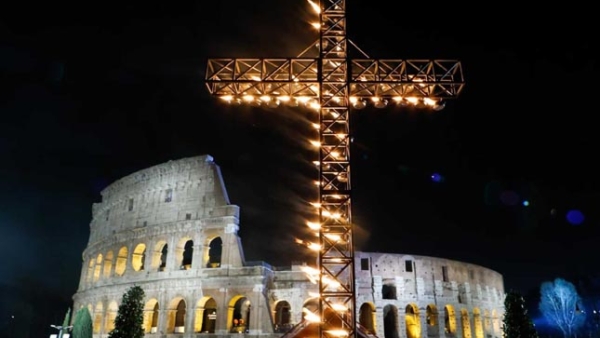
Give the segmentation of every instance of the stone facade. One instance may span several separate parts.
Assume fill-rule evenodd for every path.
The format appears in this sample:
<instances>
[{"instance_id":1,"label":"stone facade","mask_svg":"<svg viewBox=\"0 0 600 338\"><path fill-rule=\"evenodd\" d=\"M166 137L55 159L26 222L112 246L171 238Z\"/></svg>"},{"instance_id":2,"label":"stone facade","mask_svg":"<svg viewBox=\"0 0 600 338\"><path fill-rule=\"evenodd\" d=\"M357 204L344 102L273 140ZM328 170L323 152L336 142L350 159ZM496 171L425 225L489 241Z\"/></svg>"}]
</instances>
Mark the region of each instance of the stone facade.
<instances>
[{"instance_id":1,"label":"stone facade","mask_svg":"<svg viewBox=\"0 0 600 338\"><path fill-rule=\"evenodd\" d=\"M78 291L74 296L74 309L87 306L93 318L95 338L106 337L113 327L119 303L123 294L133 285L140 285L145 291L144 327L147 337L161 338L240 335L240 333L268 338L277 337L304 318L304 310L317 308L316 286L310 282L299 265L287 269L275 268L265 263L246 263L239 236L239 207L230 204L219 168L209 155L168 162L134 173L115 182L102 191L102 202L94 204L88 245L83 253L83 267ZM390 338L447 337L477 338L500 337L504 294L502 277L499 273L476 265L439 258L398 254L356 252L356 319L363 327L380 337Z\"/></svg>"}]
</instances>

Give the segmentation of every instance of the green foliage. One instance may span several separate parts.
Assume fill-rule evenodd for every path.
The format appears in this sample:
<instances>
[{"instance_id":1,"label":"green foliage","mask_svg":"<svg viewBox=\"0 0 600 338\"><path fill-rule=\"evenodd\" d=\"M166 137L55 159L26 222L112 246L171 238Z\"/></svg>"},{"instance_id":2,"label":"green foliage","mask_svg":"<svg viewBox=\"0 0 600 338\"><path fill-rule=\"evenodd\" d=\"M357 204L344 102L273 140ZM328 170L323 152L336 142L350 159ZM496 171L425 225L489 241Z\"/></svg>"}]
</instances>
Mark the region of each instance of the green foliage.
<instances>
[{"instance_id":1,"label":"green foliage","mask_svg":"<svg viewBox=\"0 0 600 338\"><path fill-rule=\"evenodd\" d=\"M92 338L93 334L93 325L91 315L87 307L83 307L77 311L75 315L75 319L73 324L72 335L73 338Z\"/></svg>"},{"instance_id":2,"label":"green foliage","mask_svg":"<svg viewBox=\"0 0 600 338\"><path fill-rule=\"evenodd\" d=\"M512 291L506 295L504 304L505 306L505 312L503 320L503 330L505 338L538 338L537 332L528 314L523 297L518 292Z\"/></svg>"},{"instance_id":3,"label":"green foliage","mask_svg":"<svg viewBox=\"0 0 600 338\"><path fill-rule=\"evenodd\" d=\"M115 320L115 329L109 333L109 338L140 338L144 336L143 321L143 316L144 300L145 294L142 288L138 286L133 286L124 294Z\"/></svg>"}]
</instances>

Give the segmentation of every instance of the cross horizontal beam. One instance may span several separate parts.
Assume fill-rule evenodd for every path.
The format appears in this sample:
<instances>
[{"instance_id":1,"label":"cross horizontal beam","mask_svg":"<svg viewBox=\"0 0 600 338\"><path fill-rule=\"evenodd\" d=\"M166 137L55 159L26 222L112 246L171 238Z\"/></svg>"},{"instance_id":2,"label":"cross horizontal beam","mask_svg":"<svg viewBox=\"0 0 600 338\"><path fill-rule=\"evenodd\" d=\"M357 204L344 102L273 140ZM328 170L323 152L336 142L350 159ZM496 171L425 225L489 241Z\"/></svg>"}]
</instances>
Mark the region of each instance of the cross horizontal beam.
<instances>
[{"instance_id":1,"label":"cross horizontal beam","mask_svg":"<svg viewBox=\"0 0 600 338\"><path fill-rule=\"evenodd\" d=\"M379 97L383 98L404 97L447 99L455 99L461 92L465 84L461 62L456 60L443 60L365 59L350 59L348 65L350 92L350 97L363 98ZM210 93L217 96L276 96L318 98L319 90L318 58L258 58L254 59L238 58L227 58L225 59L209 59L206 74L206 85ZM336 63L336 59L328 59L323 62ZM346 60L340 59L340 63Z\"/></svg>"}]
</instances>

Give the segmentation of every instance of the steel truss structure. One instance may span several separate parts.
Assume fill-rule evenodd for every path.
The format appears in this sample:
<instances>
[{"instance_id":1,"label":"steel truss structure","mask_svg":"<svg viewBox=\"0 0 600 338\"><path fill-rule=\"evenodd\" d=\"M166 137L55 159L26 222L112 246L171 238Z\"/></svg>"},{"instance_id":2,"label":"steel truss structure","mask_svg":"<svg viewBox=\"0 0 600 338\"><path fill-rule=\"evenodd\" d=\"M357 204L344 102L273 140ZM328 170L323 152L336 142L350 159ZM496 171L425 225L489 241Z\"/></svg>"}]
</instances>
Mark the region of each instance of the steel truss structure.
<instances>
[{"instance_id":1,"label":"steel truss structure","mask_svg":"<svg viewBox=\"0 0 600 338\"><path fill-rule=\"evenodd\" d=\"M206 74L206 84L210 93L229 102L259 104L274 108L282 104L304 105L319 112L319 141L314 144L319 147L319 200L315 205L319 211L319 235L318 280L320 296L320 337L356 336L356 321L353 231L351 212L350 137L350 119L349 112L351 108L363 108L368 102L380 108L392 102L402 105L408 104L439 109L443 107L443 100L457 98L464 86L461 63L456 60L405 60L399 59L381 60L368 58L351 60L348 55L348 48L353 44L348 40L346 32L346 0L323 0L316 4L308 0L319 14L319 41L313 46L318 48L318 57L313 57L249 59L236 58L222 59L209 59Z\"/></svg>"}]
</instances>

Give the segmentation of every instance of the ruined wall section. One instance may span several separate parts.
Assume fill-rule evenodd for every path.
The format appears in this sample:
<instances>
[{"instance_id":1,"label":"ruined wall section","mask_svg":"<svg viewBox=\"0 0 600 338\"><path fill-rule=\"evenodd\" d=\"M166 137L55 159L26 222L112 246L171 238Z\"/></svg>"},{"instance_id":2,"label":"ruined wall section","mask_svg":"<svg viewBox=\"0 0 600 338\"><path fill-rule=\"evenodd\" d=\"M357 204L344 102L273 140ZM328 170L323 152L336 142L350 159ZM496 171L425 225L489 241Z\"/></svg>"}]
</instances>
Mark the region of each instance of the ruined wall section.
<instances>
[{"instance_id":1,"label":"ruined wall section","mask_svg":"<svg viewBox=\"0 0 600 338\"><path fill-rule=\"evenodd\" d=\"M92 220L90 226L90 236L88 245L101 241L125 231L183 221L199 220L209 218L229 216L238 217L239 210L237 206L231 206L218 167L211 156L205 155L165 163L134 173L115 182L101 192L102 202L94 204L92 210Z\"/></svg>"}]
</instances>

